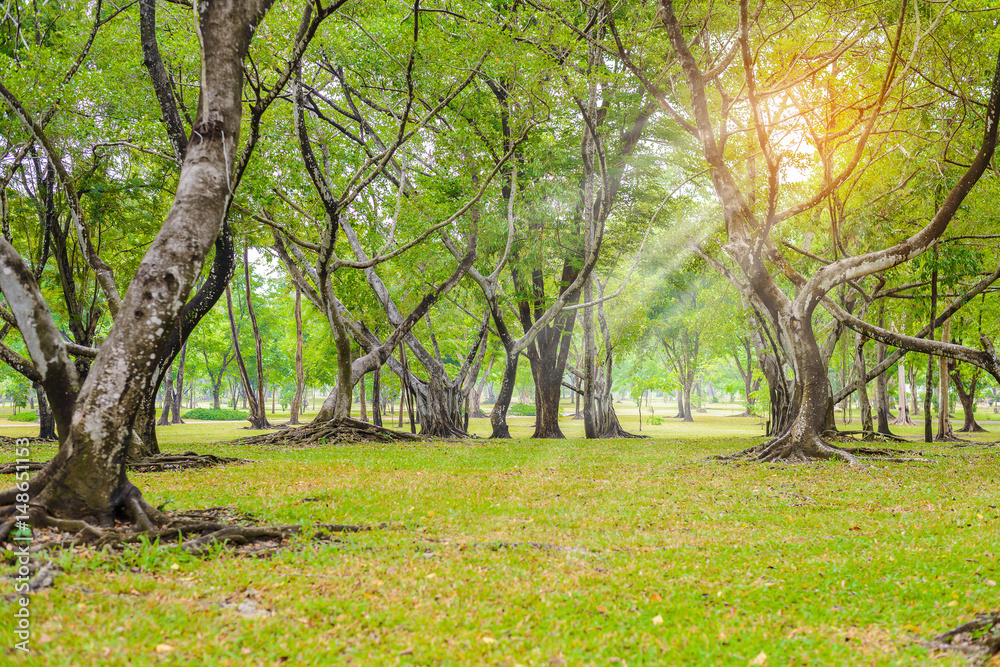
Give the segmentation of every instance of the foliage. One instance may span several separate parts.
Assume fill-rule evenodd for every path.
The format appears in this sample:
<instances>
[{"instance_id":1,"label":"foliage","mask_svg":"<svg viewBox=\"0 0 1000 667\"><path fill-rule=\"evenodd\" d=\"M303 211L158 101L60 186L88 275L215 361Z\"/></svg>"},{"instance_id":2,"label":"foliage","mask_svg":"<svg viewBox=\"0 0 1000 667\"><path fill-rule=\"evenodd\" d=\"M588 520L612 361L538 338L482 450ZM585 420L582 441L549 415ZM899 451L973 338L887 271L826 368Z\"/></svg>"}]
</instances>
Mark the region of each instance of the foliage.
<instances>
[{"instance_id":1,"label":"foliage","mask_svg":"<svg viewBox=\"0 0 1000 667\"><path fill-rule=\"evenodd\" d=\"M534 404L522 403L513 403L509 406L508 413L509 415L518 416L536 416L536 408Z\"/></svg>"},{"instance_id":2,"label":"foliage","mask_svg":"<svg viewBox=\"0 0 1000 667\"><path fill-rule=\"evenodd\" d=\"M226 421L247 420L247 413L236 410L227 409L201 408L194 408L182 414L182 418L189 419L220 421Z\"/></svg>"},{"instance_id":3,"label":"foliage","mask_svg":"<svg viewBox=\"0 0 1000 667\"><path fill-rule=\"evenodd\" d=\"M8 420L12 421L27 422L34 422L38 421L38 414L34 411L23 411L13 415L9 416Z\"/></svg>"}]
</instances>

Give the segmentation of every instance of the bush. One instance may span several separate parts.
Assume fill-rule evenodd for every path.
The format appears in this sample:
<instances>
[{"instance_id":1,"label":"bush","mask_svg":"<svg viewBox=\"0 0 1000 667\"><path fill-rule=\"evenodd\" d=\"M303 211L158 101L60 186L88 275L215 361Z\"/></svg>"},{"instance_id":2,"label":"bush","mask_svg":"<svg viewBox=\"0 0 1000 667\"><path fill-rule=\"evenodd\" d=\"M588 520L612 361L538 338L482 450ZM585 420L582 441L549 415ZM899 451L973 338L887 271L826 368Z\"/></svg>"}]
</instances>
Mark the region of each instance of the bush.
<instances>
[{"instance_id":1,"label":"bush","mask_svg":"<svg viewBox=\"0 0 1000 667\"><path fill-rule=\"evenodd\" d=\"M30 422L34 422L38 421L38 417L35 411L23 411L15 415L8 417L9 421Z\"/></svg>"},{"instance_id":2,"label":"bush","mask_svg":"<svg viewBox=\"0 0 1000 667\"><path fill-rule=\"evenodd\" d=\"M182 414L182 418L188 419L233 421L240 420L247 420L248 414L237 410L222 409L194 408Z\"/></svg>"},{"instance_id":3,"label":"bush","mask_svg":"<svg viewBox=\"0 0 1000 667\"><path fill-rule=\"evenodd\" d=\"M509 406L508 414L516 416L535 416L536 414L535 406L531 404L516 403Z\"/></svg>"},{"instance_id":4,"label":"bush","mask_svg":"<svg viewBox=\"0 0 1000 667\"><path fill-rule=\"evenodd\" d=\"M663 417L655 415L650 415L647 419L647 424L652 425L663 425Z\"/></svg>"}]
</instances>

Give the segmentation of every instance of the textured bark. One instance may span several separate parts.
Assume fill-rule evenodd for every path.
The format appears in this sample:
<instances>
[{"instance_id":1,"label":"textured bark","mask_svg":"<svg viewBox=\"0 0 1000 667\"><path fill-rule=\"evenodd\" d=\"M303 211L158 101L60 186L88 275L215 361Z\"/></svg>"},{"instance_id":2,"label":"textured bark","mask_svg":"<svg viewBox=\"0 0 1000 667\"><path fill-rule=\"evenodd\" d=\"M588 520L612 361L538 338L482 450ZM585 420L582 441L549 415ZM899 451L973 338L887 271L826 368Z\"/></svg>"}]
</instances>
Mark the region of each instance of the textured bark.
<instances>
[{"instance_id":1,"label":"textured bark","mask_svg":"<svg viewBox=\"0 0 1000 667\"><path fill-rule=\"evenodd\" d=\"M139 523L148 522L141 496L125 475L125 458L133 420L154 375L153 360L170 335L208 252L219 234L231 194L229 177L237 147L242 109L242 63L254 28L269 7L268 3L221 0L204 5L198 19L203 63L199 110L195 122L196 139L188 147L169 214L142 261L126 293L107 339L99 350L87 378L77 395L76 373L59 345L34 361L48 361L42 382L51 399L63 444L54 459L32 481L34 520L45 522L44 516L84 520L101 525L111 524L117 512L126 512ZM11 272L0 271L0 286L14 309L23 333L28 331L29 350L38 339L37 352L61 339L46 329L51 317L38 317L37 308L45 309L41 297L17 299L35 284L16 275L18 262L6 261L4 241L0 241L0 259ZM63 385L62 389L47 384L51 380Z\"/></svg>"}]
</instances>

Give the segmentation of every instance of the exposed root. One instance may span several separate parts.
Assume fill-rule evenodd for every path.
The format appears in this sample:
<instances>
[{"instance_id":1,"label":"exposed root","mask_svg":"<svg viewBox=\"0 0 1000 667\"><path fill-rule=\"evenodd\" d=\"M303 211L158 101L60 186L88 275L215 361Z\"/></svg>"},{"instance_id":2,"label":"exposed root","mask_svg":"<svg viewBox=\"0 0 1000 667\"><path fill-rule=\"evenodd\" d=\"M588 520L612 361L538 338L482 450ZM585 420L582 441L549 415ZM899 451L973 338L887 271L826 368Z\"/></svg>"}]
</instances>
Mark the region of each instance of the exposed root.
<instances>
[{"instance_id":1,"label":"exposed root","mask_svg":"<svg viewBox=\"0 0 1000 667\"><path fill-rule=\"evenodd\" d=\"M851 440L853 436L857 436L859 439L867 441L882 441L909 442L906 438L892 434L881 433L876 431L859 430L846 431L842 430L824 432L823 437L829 439L838 439L846 441Z\"/></svg>"},{"instance_id":2,"label":"exposed root","mask_svg":"<svg viewBox=\"0 0 1000 667\"><path fill-rule=\"evenodd\" d=\"M343 419L324 422L312 422L302 427L238 439L230 444L262 446L297 446L302 447L329 444L343 444L357 442L378 442L419 441L424 440L422 436L397 431L352 419Z\"/></svg>"},{"instance_id":3,"label":"exposed root","mask_svg":"<svg viewBox=\"0 0 1000 667\"><path fill-rule=\"evenodd\" d=\"M231 464L249 463L249 460L235 457L227 457L210 454L198 454L190 451L182 454L161 454L133 461L128 462L128 470L136 472L158 472L175 471L200 468L208 468Z\"/></svg>"},{"instance_id":4,"label":"exposed root","mask_svg":"<svg viewBox=\"0 0 1000 667\"><path fill-rule=\"evenodd\" d=\"M102 528L85 521L53 517L41 507L33 506L27 522L21 523L12 518L0 525L0 544L25 544L23 532L31 525L30 547L26 553L37 553L52 549L65 549L88 545L93 548L121 549L130 544L157 541L178 544L181 549L195 555L203 555L221 545L234 548L237 552L256 556L269 554L286 544L288 540L302 532L300 525L260 525L253 516L228 508L215 508L178 512L168 515L149 505L134 486L128 484L122 500L122 509L128 520L111 527ZM385 523L375 526L340 524L321 524L316 526L312 539L335 540L337 535L392 527Z\"/></svg>"},{"instance_id":5,"label":"exposed root","mask_svg":"<svg viewBox=\"0 0 1000 667\"><path fill-rule=\"evenodd\" d=\"M993 448L1000 447L1000 442L963 442L951 445L951 448Z\"/></svg>"},{"instance_id":6,"label":"exposed root","mask_svg":"<svg viewBox=\"0 0 1000 667\"><path fill-rule=\"evenodd\" d=\"M732 454L714 456L709 459L725 462L744 461L799 463L827 460L841 460L852 466L861 466L865 460L886 463L935 462L931 459L925 458L922 452L910 452L898 449L858 447L848 448L838 447L827 442L818 435L807 436L805 443L793 443L791 435L786 434L768 442L762 443Z\"/></svg>"},{"instance_id":7,"label":"exposed root","mask_svg":"<svg viewBox=\"0 0 1000 667\"><path fill-rule=\"evenodd\" d=\"M974 664L985 665L991 657L1000 653L1000 612L993 612L979 615L971 621L958 626L939 635L925 645L933 649L956 651L966 654Z\"/></svg>"},{"instance_id":8,"label":"exposed root","mask_svg":"<svg viewBox=\"0 0 1000 667\"><path fill-rule=\"evenodd\" d=\"M163 472L212 467L236 463L248 463L248 460L234 457L227 457L208 454L198 454L194 452L188 452L181 454L160 454L128 462L127 466L129 471L136 472ZM26 462L24 463L8 463L0 464L0 474L13 474L22 470L35 471L43 469L48 462Z\"/></svg>"}]
</instances>

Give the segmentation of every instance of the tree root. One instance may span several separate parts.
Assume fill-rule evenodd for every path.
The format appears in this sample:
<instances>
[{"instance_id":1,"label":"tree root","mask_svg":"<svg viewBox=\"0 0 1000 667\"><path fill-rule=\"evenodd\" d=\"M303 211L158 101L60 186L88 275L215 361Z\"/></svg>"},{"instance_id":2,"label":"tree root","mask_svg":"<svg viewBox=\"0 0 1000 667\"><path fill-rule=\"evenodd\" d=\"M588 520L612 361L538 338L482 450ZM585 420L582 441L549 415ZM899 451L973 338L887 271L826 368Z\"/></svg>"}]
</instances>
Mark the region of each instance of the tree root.
<instances>
[{"instance_id":1,"label":"tree root","mask_svg":"<svg viewBox=\"0 0 1000 667\"><path fill-rule=\"evenodd\" d=\"M823 433L824 438L831 439L836 439L844 441L851 441L853 436L859 436L860 439L868 441L882 441L909 442L906 438L892 434L881 433L876 431L860 430L845 431L841 430L834 431L830 430Z\"/></svg>"},{"instance_id":2,"label":"tree root","mask_svg":"<svg viewBox=\"0 0 1000 667\"><path fill-rule=\"evenodd\" d=\"M227 508L181 511L168 515L149 505L134 486L128 484L123 495L121 508L128 520L111 527L99 527L86 521L51 516L43 507L32 505L26 523L10 518L0 526L0 544L24 544L23 532L29 525L33 529L27 553L36 553L57 548L65 549L83 546L100 549L121 549L130 544L158 541L178 544L181 549L193 555L203 555L220 546L235 547L237 552L253 555L269 554L279 548L291 538L302 533L300 525L261 525L250 515ZM311 536L313 540L335 540L337 535L392 528L384 523L376 526L341 524L318 524ZM11 531L16 527L18 531L11 539Z\"/></svg>"},{"instance_id":3,"label":"tree root","mask_svg":"<svg viewBox=\"0 0 1000 667\"><path fill-rule=\"evenodd\" d=\"M910 452L898 449L858 447L854 448L843 448L827 443L818 435L807 436L805 443L793 443L789 433L772 440L756 445L732 454L714 456L709 459L724 462L747 461L790 463L802 463L826 460L840 460L852 466L862 466L864 460L885 463L933 462L933 459L924 458L922 452L915 452L916 456L909 456Z\"/></svg>"},{"instance_id":4,"label":"tree root","mask_svg":"<svg viewBox=\"0 0 1000 667\"><path fill-rule=\"evenodd\" d=\"M315 446L327 444L342 444L358 442L377 442L418 441L425 440L422 436L397 431L349 418L322 422L312 422L302 427L238 439L230 443L237 445L300 447Z\"/></svg>"},{"instance_id":5,"label":"tree root","mask_svg":"<svg viewBox=\"0 0 1000 667\"><path fill-rule=\"evenodd\" d=\"M1000 612L980 614L971 621L958 626L937 636L931 641L923 644L930 648L940 650L958 651L968 656L974 664L984 665L995 655L1000 654Z\"/></svg>"},{"instance_id":6,"label":"tree root","mask_svg":"<svg viewBox=\"0 0 1000 667\"><path fill-rule=\"evenodd\" d=\"M181 454L160 454L128 462L127 466L129 471L136 472L163 472L202 468L208 468L237 463L250 463L247 459L220 456L209 454L198 454L194 452L188 452ZM0 474L13 474L22 470L35 471L43 469L48 462L27 462L25 463L8 463L0 464Z\"/></svg>"}]
</instances>

